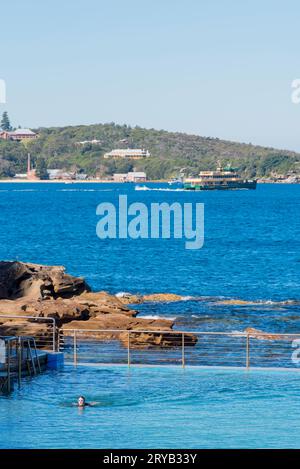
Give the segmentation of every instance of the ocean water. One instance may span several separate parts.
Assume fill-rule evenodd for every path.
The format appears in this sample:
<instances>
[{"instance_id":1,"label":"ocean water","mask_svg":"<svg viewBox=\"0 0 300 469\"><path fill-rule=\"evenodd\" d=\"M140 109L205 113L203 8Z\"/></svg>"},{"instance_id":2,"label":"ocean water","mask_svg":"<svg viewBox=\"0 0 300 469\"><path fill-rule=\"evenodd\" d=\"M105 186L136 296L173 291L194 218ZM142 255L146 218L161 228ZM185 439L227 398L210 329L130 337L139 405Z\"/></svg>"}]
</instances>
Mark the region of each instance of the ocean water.
<instances>
[{"instance_id":1,"label":"ocean water","mask_svg":"<svg viewBox=\"0 0 300 469\"><path fill-rule=\"evenodd\" d=\"M137 293L172 292L186 297L187 301L170 304L150 304L138 306L138 310L144 315L177 318L177 326L207 330L242 330L249 326L277 332L300 332L300 185L258 185L257 191L237 191L189 192L170 189L167 184L146 184L153 190L136 192L132 184L0 184L0 259L17 259L28 262L64 265L71 274L85 277L93 289L116 293L122 291ZM122 193L128 195L128 202L143 202L149 207L152 202L200 202L205 204L205 239L203 248L198 250L186 250L184 240L123 239L101 240L96 236L96 226L99 218L96 214L96 206L102 202L111 202L118 206L118 198ZM243 305L221 304L222 299L240 299L252 303Z\"/></svg>"},{"instance_id":2,"label":"ocean water","mask_svg":"<svg viewBox=\"0 0 300 469\"><path fill-rule=\"evenodd\" d=\"M2 184L0 188L0 259L18 259L31 262L64 265L71 274L84 276L94 289L106 289L112 292L127 291L135 293L170 292L194 296L220 296L253 300L275 300L299 299L300 273L300 185L259 185L256 191L223 191L203 192L169 191L166 185L149 185L153 191L135 191L132 184ZM205 204L205 246L198 250L186 250L183 240L131 240L100 240L96 235L96 225L99 218L96 214L96 206L102 202L118 203L119 194L128 194L128 202L143 202L148 205L152 202L201 202Z\"/></svg>"}]
</instances>

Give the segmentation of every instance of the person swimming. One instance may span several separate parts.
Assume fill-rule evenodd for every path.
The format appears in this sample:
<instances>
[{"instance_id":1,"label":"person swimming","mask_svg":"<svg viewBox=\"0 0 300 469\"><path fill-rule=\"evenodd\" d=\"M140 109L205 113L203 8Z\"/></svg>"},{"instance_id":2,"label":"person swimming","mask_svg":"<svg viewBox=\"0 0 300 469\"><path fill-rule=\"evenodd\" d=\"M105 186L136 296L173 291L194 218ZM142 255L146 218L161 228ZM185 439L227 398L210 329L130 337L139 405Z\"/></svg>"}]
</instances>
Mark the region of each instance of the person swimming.
<instances>
[{"instance_id":1,"label":"person swimming","mask_svg":"<svg viewBox=\"0 0 300 469\"><path fill-rule=\"evenodd\" d=\"M86 402L86 400L84 396L79 396L78 400L77 401L77 406L81 408L88 406L90 406L90 404Z\"/></svg>"}]
</instances>

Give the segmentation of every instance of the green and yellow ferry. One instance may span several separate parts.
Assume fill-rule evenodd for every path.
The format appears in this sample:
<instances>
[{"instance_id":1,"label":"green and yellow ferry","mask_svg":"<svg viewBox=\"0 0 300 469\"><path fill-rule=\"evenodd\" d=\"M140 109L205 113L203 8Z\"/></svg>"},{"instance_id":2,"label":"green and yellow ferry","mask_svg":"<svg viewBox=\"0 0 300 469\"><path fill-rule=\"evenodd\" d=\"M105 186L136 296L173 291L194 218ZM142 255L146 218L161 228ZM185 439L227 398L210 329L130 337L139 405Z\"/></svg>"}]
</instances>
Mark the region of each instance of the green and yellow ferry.
<instances>
[{"instance_id":1,"label":"green and yellow ferry","mask_svg":"<svg viewBox=\"0 0 300 469\"><path fill-rule=\"evenodd\" d=\"M219 164L216 171L201 171L198 177L186 178L184 180L184 190L226 190L249 189L256 189L257 180L242 179L237 172L235 168L228 166L224 168Z\"/></svg>"}]
</instances>

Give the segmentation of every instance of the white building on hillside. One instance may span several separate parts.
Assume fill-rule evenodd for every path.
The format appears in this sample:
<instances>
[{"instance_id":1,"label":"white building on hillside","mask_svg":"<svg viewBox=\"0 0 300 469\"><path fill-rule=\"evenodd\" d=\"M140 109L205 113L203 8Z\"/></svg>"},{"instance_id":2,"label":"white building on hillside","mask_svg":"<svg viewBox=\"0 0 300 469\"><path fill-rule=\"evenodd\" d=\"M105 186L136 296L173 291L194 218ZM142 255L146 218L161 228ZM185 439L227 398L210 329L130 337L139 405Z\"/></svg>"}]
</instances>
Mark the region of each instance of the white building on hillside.
<instances>
[{"instance_id":1,"label":"white building on hillside","mask_svg":"<svg viewBox=\"0 0 300 469\"><path fill-rule=\"evenodd\" d=\"M115 173L113 176L113 178L114 182L118 182L120 183L127 182L127 178L128 174L126 173Z\"/></svg>"},{"instance_id":2,"label":"white building on hillside","mask_svg":"<svg viewBox=\"0 0 300 469\"><path fill-rule=\"evenodd\" d=\"M129 172L127 175L127 181L130 182L146 182L147 179L146 174L145 172Z\"/></svg>"},{"instance_id":3,"label":"white building on hillside","mask_svg":"<svg viewBox=\"0 0 300 469\"><path fill-rule=\"evenodd\" d=\"M144 149L133 149L127 148L129 149L115 149L109 152L104 154L104 158L106 159L113 158L124 158L139 159L149 157L151 156L149 151Z\"/></svg>"},{"instance_id":4,"label":"white building on hillside","mask_svg":"<svg viewBox=\"0 0 300 469\"><path fill-rule=\"evenodd\" d=\"M145 172L130 172L128 173L114 173L113 178L114 182L136 182L134 183L146 182L147 178Z\"/></svg>"}]
</instances>

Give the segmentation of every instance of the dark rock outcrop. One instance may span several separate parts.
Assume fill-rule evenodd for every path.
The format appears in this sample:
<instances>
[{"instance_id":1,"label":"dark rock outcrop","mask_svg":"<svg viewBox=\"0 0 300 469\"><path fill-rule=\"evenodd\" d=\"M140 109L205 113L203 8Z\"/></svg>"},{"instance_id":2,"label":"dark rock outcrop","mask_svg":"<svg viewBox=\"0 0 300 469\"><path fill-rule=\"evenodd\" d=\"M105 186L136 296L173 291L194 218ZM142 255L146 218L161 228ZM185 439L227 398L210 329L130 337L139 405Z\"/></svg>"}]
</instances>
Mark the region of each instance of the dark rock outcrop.
<instances>
[{"instance_id":1,"label":"dark rock outcrop","mask_svg":"<svg viewBox=\"0 0 300 469\"><path fill-rule=\"evenodd\" d=\"M66 335L70 335L73 328L82 330L81 334L87 337L96 337L100 339L118 339L125 346L128 334L121 331L137 331L131 335L131 347L141 348L154 347L169 347L182 345L182 336L180 332L173 331L174 322L170 320L138 318L137 312L131 309L116 297L105 292L92 292L83 278L74 277L65 273L65 268L58 266L47 266L17 262L0 262L0 307L1 315L6 315L8 319L0 317L0 335L33 335L41 338L41 344L51 333L51 328L48 324L22 318L12 319L9 315L45 318L54 318L57 326ZM194 345L198 339L192 334L186 334L185 339L185 345ZM172 334L164 334L163 331L168 331ZM93 329L94 333L86 332ZM106 330L105 334L100 330Z\"/></svg>"},{"instance_id":2,"label":"dark rock outcrop","mask_svg":"<svg viewBox=\"0 0 300 469\"><path fill-rule=\"evenodd\" d=\"M7 299L14 300L23 297L31 297L36 299L57 298L69 298L90 290L84 279L72 276L65 273L64 267L60 266L48 266L18 262L2 262L0 264L0 299Z\"/></svg>"}]
</instances>

